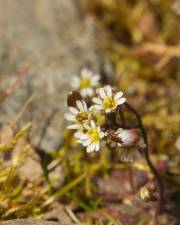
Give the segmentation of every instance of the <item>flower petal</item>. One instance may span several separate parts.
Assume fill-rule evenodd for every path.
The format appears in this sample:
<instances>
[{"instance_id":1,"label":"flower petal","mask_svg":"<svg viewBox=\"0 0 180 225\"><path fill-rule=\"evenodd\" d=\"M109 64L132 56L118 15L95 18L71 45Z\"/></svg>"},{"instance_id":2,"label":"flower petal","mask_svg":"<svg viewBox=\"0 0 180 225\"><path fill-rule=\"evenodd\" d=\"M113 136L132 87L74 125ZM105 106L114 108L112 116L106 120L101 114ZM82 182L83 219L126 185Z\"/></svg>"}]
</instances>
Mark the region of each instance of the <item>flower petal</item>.
<instances>
[{"instance_id":1,"label":"flower petal","mask_svg":"<svg viewBox=\"0 0 180 225\"><path fill-rule=\"evenodd\" d=\"M82 99L82 103L83 105L84 111L88 111L87 105L85 101L83 100Z\"/></svg>"},{"instance_id":2,"label":"flower petal","mask_svg":"<svg viewBox=\"0 0 180 225\"><path fill-rule=\"evenodd\" d=\"M67 113L64 115L65 119L66 119L70 121L76 121L76 118L73 114Z\"/></svg>"},{"instance_id":3,"label":"flower petal","mask_svg":"<svg viewBox=\"0 0 180 225\"><path fill-rule=\"evenodd\" d=\"M107 97L107 96L105 92L104 88L99 88L99 91L98 92L101 98L104 99Z\"/></svg>"},{"instance_id":4,"label":"flower petal","mask_svg":"<svg viewBox=\"0 0 180 225\"><path fill-rule=\"evenodd\" d=\"M79 100L75 102L77 103L76 104L80 111L84 111L83 105L81 101Z\"/></svg>"},{"instance_id":5,"label":"flower petal","mask_svg":"<svg viewBox=\"0 0 180 225\"><path fill-rule=\"evenodd\" d=\"M109 113L115 109L115 107L111 109L106 109L105 112L108 113Z\"/></svg>"},{"instance_id":6,"label":"flower petal","mask_svg":"<svg viewBox=\"0 0 180 225\"><path fill-rule=\"evenodd\" d=\"M79 124L73 124L68 126L67 125L67 129L80 129L81 127L81 125Z\"/></svg>"},{"instance_id":7,"label":"flower petal","mask_svg":"<svg viewBox=\"0 0 180 225\"><path fill-rule=\"evenodd\" d=\"M108 97L112 97L112 90L109 84L108 86L107 84L106 89L107 95Z\"/></svg>"},{"instance_id":8,"label":"flower petal","mask_svg":"<svg viewBox=\"0 0 180 225\"><path fill-rule=\"evenodd\" d=\"M98 127L100 126L96 127L96 129L99 133L100 131L100 127Z\"/></svg>"},{"instance_id":9,"label":"flower petal","mask_svg":"<svg viewBox=\"0 0 180 225\"><path fill-rule=\"evenodd\" d=\"M91 145L88 145L86 149L86 150L89 154L91 151Z\"/></svg>"},{"instance_id":10,"label":"flower petal","mask_svg":"<svg viewBox=\"0 0 180 225\"><path fill-rule=\"evenodd\" d=\"M95 151L96 142L93 142L91 145L91 150L92 152Z\"/></svg>"},{"instance_id":11,"label":"flower petal","mask_svg":"<svg viewBox=\"0 0 180 225\"><path fill-rule=\"evenodd\" d=\"M88 139L88 135L85 134L81 132L76 132L74 135L75 137L80 139L84 140Z\"/></svg>"},{"instance_id":12,"label":"flower petal","mask_svg":"<svg viewBox=\"0 0 180 225\"><path fill-rule=\"evenodd\" d=\"M92 152L93 150L93 148L91 147L93 147L91 143L89 146L89 151Z\"/></svg>"},{"instance_id":13,"label":"flower petal","mask_svg":"<svg viewBox=\"0 0 180 225\"><path fill-rule=\"evenodd\" d=\"M91 142L91 140L89 139L87 140L82 143L84 147L85 146L89 146L89 145Z\"/></svg>"},{"instance_id":14,"label":"flower petal","mask_svg":"<svg viewBox=\"0 0 180 225\"><path fill-rule=\"evenodd\" d=\"M92 128L96 128L95 122L92 120L91 121L91 126Z\"/></svg>"},{"instance_id":15,"label":"flower petal","mask_svg":"<svg viewBox=\"0 0 180 225\"><path fill-rule=\"evenodd\" d=\"M104 132L100 132L100 138L102 138L106 135L105 134Z\"/></svg>"},{"instance_id":16,"label":"flower petal","mask_svg":"<svg viewBox=\"0 0 180 225\"><path fill-rule=\"evenodd\" d=\"M88 96L92 96L93 94L93 89L91 88L86 88L87 97Z\"/></svg>"},{"instance_id":17,"label":"flower petal","mask_svg":"<svg viewBox=\"0 0 180 225\"><path fill-rule=\"evenodd\" d=\"M94 105L90 107L91 110L94 109L98 110L102 110L104 108L100 105Z\"/></svg>"},{"instance_id":18,"label":"flower petal","mask_svg":"<svg viewBox=\"0 0 180 225\"><path fill-rule=\"evenodd\" d=\"M97 86L98 83L100 79L100 76L99 75L96 75L92 76L91 80L91 84L93 87Z\"/></svg>"},{"instance_id":19,"label":"flower petal","mask_svg":"<svg viewBox=\"0 0 180 225\"><path fill-rule=\"evenodd\" d=\"M80 81L79 77L75 76L72 78L71 87L74 88L79 88L80 84Z\"/></svg>"},{"instance_id":20,"label":"flower petal","mask_svg":"<svg viewBox=\"0 0 180 225\"><path fill-rule=\"evenodd\" d=\"M123 92L117 92L114 97L115 100L117 100L123 96Z\"/></svg>"},{"instance_id":21,"label":"flower petal","mask_svg":"<svg viewBox=\"0 0 180 225\"><path fill-rule=\"evenodd\" d=\"M126 98L119 98L121 99L117 100L117 105L120 105L125 103L126 102Z\"/></svg>"},{"instance_id":22,"label":"flower petal","mask_svg":"<svg viewBox=\"0 0 180 225\"><path fill-rule=\"evenodd\" d=\"M96 98L96 97L92 99L94 103L102 105L100 104L102 104L102 100L100 98Z\"/></svg>"},{"instance_id":23,"label":"flower petal","mask_svg":"<svg viewBox=\"0 0 180 225\"><path fill-rule=\"evenodd\" d=\"M95 149L95 151L99 151L100 147L100 143L98 142L96 142Z\"/></svg>"},{"instance_id":24,"label":"flower petal","mask_svg":"<svg viewBox=\"0 0 180 225\"><path fill-rule=\"evenodd\" d=\"M69 111L74 114L77 115L79 112L76 108L72 107L69 107Z\"/></svg>"},{"instance_id":25,"label":"flower petal","mask_svg":"<svg viewBox=\"0 0 180 225\"><path fill-rule=\"evenodd\" d=\"M86 130L90 130L91 128L89 125L85 124L84 125L84 126Z\"/></svg>"},{"instance_id":26,"label":"flower petal","mask_svg":"<svg viewBox=\"0 0 180 225\"><path fill-rule=\"evenodd\" d=\"M84 67L81 71L81 77L86 78L90 78L92 76L92 72L89 70L85 68Z\"/></svg>"}]
</instances>

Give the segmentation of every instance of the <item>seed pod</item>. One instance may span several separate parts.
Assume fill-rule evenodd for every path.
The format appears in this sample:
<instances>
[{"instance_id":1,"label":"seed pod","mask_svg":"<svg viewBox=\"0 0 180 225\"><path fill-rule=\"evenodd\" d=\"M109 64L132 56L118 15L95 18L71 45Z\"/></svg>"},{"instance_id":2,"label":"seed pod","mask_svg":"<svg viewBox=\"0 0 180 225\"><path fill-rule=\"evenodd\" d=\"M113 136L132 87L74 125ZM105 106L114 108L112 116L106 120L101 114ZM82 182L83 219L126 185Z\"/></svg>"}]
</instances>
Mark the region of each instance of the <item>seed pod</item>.
<instances>
[{"instance_id":1,"label":"seed pod","mask_svg":"<svg viewBox=\"0 0 180 225\"><path fill-rule=\"evenodd\" d=\"M139 197L142 201L147 202L156 201L156 198L154 194L149 191L147 187L142 187L139 192Z\"/></svg>"},{"instance_id":2,"label":"seed pod","mask_svg":"<svg viewBox=\"0 0 180 225\"><path fill-rule=\"evenodd\" d=\"M76 107L76 101L81 100L83 99L81 95L78 91L72 91L74 92L69 92L67 98L67 105L70 107Z\"/></svg>"}]
</instances>

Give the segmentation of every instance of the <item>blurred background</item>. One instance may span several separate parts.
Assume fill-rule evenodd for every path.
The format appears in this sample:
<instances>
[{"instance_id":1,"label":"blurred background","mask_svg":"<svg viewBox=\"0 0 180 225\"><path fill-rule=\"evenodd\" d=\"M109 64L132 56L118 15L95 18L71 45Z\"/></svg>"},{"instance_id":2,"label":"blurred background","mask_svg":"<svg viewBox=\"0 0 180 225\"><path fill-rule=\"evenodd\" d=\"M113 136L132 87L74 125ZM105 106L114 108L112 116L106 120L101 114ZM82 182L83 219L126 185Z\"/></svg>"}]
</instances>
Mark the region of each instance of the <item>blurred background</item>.
<instances>
[{"instance_id":1,"label":"blurred background","mask_svg":"<svg viewBox=\"0 0 180 225\"><path fill-rule=\"evenodd\" d=\"M0 120L1 126L12 121L27 103L28 99L32 98L25 111L18 120L17 126L20 127L31 120L33 125L31 137L32 144L41 148L46 151L52 151L62 145L63 130L65 126L63 115L66 110L66 96L70 88L71 77L79 74L82 67L86 67L101 74L103 83L117 84L118 88L124 91L129 101L140 113L148 132L152 153L156 156L155 160L162 160L168 164L160 164L166 172L163 177L174 186L180 187L179 171L180 165L180 94L179 90L180 80L180 0L64 0L5 0L0 0L0 91L2 95L17 78L20 71L28 67L27 74L12 95L2 102L0 109Z\"/></svg>"},{"instance_id":2,"label":"blurred background","mask_svg":"<svg viewBox=\"0 0 180 225\"><path fill-rule=\"evenodd\" d=\"M116 80L120 88L124 90L128 96L143 113L146 124L161 132L158 136L164 135L163 142L157 141L162 148L170 151L166 144L170 144L171 148L176 148L175 144L178 139L178 130L179 116L177 111L179 76L179 59L180 53L179 49L180 29L179 23L180 15L179 1L143 0L139 1L123 0L93 0L89 1L71 0L51 0L21 0L5 1L1 0L0 5L0 24L1 28L0 37L0 89L2 93L17 76L24 67L29 66L28 74L12 97L6 100L6 104L1 105L1 124L10 119L19 111L30 96L35 93L35 98L30 105L27 113L23 114L21 121L33 121L35 134L32 142L37 143L40 134L49 117L52 117L42 145L46 148L55 148L59 143L59 132L63 125L62 117L64 111L66 95L70 88L69 84L72 76L79 74L81 67L87 67L108 77L109 81ZM153 131L154 138L158 138Z\"/></svg>"}]
</instances>

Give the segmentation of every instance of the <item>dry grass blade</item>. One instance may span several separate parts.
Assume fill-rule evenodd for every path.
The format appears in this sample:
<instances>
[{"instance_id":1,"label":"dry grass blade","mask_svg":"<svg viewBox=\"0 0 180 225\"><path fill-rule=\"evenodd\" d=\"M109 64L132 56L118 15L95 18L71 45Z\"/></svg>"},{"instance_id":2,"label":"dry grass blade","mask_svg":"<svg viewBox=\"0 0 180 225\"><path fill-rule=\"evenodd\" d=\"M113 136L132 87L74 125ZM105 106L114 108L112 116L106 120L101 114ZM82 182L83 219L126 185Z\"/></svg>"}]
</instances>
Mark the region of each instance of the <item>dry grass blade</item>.
<instances>
[{"instance_id":1,"label":"dry grass blade","mask_svg":"<svg viewBox=\"0 0 180 225\"><path fill-rule=\"evenodd\" d=\"M0 103L2 103L6 98L10 96L21 82L23 78L24 78L27 73L29 69L29 68L27 65L20 73L15 81L11 84L9 88L7 88L3 95L2 95L0 99Z\"/></svg>"}]
</instances>

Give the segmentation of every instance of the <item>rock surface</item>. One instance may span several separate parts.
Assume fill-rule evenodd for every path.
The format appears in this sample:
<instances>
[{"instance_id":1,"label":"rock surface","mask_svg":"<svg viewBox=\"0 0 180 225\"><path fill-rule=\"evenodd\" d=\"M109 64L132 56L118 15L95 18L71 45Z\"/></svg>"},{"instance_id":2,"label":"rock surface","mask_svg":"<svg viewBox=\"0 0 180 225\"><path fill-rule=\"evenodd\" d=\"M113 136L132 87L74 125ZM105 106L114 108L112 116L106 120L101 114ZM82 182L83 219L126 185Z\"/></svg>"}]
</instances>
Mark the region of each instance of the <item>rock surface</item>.
<instances>
[{"instance_id":1,"label":"rock surface","mask_svg":"<svg viewBox=\"0 0 180 225\"><path fill-rule=\"evenodd\" d=\"M41 147L49 150L56 147L59 143L60 139L60 133L63 126L63 117L65 109L65 100L66 94L69 89L69 85L72 75L78 74L82 67L87 66L97 71L99 67L98 62L97 48L98 38L98 29L94 20L91 16L85 14L80 0L75 1L73 0L30 0L32 1L22 0L6 1L0 0L0 25L1 29L0 36L0 94L4 91L17 76L20 71L24 66L29 65L30 67L28 74L13 95L4 102L0 110L0 123L4 123L11 120L21 109L23 105L32 94L35 93L35 97L33 101L21 118L21 123L31 120L33 121L33 144L38 144L41 132L50 117L52 117L45 136L42 143Z\"/></svg>"},{"instance_id":2,"label":"rock surface","mask_svg":"<svg viewBox=\"0 0 180 225\"><path fill-rule=\"evenodd\" d=\"M10 220L2 222L0 222L0 225L62 225L61 223L49 221L43 221L31 219L18 219L14 220ZM63 224L63 225L70 225L72 224Z\"/></svg>"}]
</instances>

